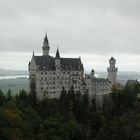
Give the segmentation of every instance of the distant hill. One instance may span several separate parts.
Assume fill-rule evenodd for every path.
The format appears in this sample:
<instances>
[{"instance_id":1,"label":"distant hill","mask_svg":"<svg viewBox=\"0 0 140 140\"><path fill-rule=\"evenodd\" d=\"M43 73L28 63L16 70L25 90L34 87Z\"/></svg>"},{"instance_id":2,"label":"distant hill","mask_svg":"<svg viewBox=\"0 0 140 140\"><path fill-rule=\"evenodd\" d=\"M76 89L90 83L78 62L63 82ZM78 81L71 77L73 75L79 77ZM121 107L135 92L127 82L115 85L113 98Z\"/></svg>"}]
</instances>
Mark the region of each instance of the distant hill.
<instances>
[{"instance_id":1,"label":"distant hill","mask_svg":"<svg viewBox=\"0 0 140 140\"><path fill-rule=\"evenodd\" d=\"M13 94L17 94L23 89L26 91L30 90L29 89L29 79L25 77L21 77L23 78L9 79L4 79L0 80L0 90L2 90L5 94L7 92L9 88L11 89L12 93Z\"/></svg>"},{"instance_id":2,"label":"distant hill","mask_svg":"<svg viewBox=\"0 0 140 140\"><path fill-rule=\"evenodd\" d=\"M127 80L136 80L140 81L140 72L130 71L121 71L117 73L117 81L123 85L125 84ZM102 78L100 77L104 78L107 78L107 72L99 71L96 72L97 77ZM90 72L85 72L88 73Z\"/></svg>"},{"instance_id":3,"label":"distant hill","mask_svg":"<svg viewBox=\"0 0 140 140\"><path fill-rule=\"evenodd\" d=\"M28 75L28 71L20 70L10 70L0 69L0 76L7 76L16 75L14 76L21 75Z\"/></svg>"}]
</instances>

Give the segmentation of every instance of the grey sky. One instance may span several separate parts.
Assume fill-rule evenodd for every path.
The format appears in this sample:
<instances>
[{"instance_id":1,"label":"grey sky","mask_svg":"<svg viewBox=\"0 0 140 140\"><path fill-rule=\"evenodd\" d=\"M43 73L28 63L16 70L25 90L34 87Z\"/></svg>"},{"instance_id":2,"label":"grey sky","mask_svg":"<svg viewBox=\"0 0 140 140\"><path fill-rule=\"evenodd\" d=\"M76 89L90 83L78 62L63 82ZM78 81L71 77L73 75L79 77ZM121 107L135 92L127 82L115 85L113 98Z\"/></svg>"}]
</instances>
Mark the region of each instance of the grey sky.
<instances>
[{"instance_id":1,"label":"grey sky","mask_svg":"<svg viewBox=\"0 0 140 140\"><path fill-rule=\"evenodd\" d=\"M6 56L6 52L12 57L11 53L16 51L15 55L19 54L22 52L26 52L23 57L27 57L22 59L25 64L28 57L29 60L29 54L33 51L38 52L42 52L41 48L43 41L45 29L49 30L48 31L48 36L51 48L51 53L54 54L56 50L56 46L59 45L60 52L63 54L66 54L84 57L88 54L90 59L85 58L85 63L89 64L92 62L100 69L103 66L97 66L99 64L104 64L104 61L108 61L107 57L115 56L117 60L120 60L121 65L127 67L125 63L127 60L126 56L128 56L128 60L133 56L130 66L136 65L140 69L139 63L135 61L137 60L140 62L139 56L140 52L140 0L0 0L0 53L3 54L0 58L6 58L8 63L8 60ZM15 64L14 60L17 60L13 58L11 63ZM99 60L102 55L103 60L101 61ZM1 68L3 66L1 61L0 66ZM93 60L95 57L98 61ZM129 67L130 71L132 69Z\"/></svg>"}]
</instances>

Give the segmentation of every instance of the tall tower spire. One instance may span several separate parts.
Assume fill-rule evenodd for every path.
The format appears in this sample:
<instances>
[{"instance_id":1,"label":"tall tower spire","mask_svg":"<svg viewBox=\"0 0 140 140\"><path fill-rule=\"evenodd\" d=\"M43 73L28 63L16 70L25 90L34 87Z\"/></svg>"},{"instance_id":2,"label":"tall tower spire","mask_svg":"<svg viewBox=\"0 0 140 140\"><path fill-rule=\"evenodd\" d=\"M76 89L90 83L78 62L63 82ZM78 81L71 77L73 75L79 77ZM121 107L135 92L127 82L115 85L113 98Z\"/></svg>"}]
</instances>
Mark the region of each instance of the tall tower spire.
<instances>
[{"instance_id":1,"label":"tall tower spire","mask_svg":"<svg viewBox=\"0 0 140 140\"><path fill-rule=\"evenodd\" d=\"M49 53L50 48L48 39L47 35L47 31L45 34L45 38L44 39L42 48L43 52L44 57L45 56L50 54Z\"/></svg>"},{"instance_id":2,"label":"tall tower spire","mask_svg":"<svg viewBox=\"0 0 140 140\"><path fill-rule=\"evenodd\" d=\"M109 60L109 67L107 68L108 74L108 80L110 81L112 85L117 83L117 73L118 69L119 68L115 67L116 61L112 56Z\"/></svg>"},{"instance_id":3,"label":"tall tower spire","mask_svg":"<svg viewBox=\"0 0 140 140\"><path fill-rule=\"evenodd\" d=\"M57 46L57 50L55 58L59 58L58 59L60 58L60 55L58 47Z\"/></svg>"}]
</instances>

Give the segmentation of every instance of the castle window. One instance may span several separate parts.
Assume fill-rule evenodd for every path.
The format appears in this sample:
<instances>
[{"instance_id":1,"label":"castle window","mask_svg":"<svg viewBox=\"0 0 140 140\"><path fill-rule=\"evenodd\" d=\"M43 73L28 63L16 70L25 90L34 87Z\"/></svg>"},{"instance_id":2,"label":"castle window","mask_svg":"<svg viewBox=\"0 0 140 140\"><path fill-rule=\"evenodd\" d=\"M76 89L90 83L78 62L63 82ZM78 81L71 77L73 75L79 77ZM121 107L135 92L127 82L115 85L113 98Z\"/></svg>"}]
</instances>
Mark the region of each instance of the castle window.
<instances>
[{"instance_id":1,"label":"castle window","mask_svg":"<svg viewBox=\"0 0 140 140\"><path fill-rule=\"evenodd\" d=\"M44 73L47 74L47 72Z\"/></svg>"},{"instance_id":2,"label":"castle window","mask_svg":"<svg viewBox=\"0 0 140 140\"><path fill-rule=\"evenodd\" d=\"M47 78L44 79L47 80Z\"/></svg>"},{"instance_id":3,"label":"castle window","mask_svg":"<svg viewBox=\"0 0 140 140\"><path fill-rule=\"evenodd\" d=\"M55 75L55 72L52 73Z\"/></svg>"},{"instance_id":4,"label":"castle window","mask_svg":"<svg viewBox=\"0 0 140 140\"><path fill-rule=\"evenodd\" d=\"M40 73L43 74L43 72Z\"/></svg>"},{"instance_id":5,"label":"castle window","mask_svg":"<svg viewBox=\"0 0 140 140\"><path fill-rule=\"evenodd\" d=\"M40 79L43 80L43 78Z\"/></svg>"},{"instance_id":6,"label":"castle window","mask_svg":"<svg viewBox=\"0 0 140 140\"><path fill-rule=\"evenodd\" d=\"M55 91L52 93L55 94Z\"/></svg>"},{"instance_id":7,"label":"castle window","mask_svg":"<svg viewBox=\"0 0 140 140\"><path fill-rule=\"evenodd\" d=\"M65 74L65 72L62 73Z\"/></svg>"}]
</instances>

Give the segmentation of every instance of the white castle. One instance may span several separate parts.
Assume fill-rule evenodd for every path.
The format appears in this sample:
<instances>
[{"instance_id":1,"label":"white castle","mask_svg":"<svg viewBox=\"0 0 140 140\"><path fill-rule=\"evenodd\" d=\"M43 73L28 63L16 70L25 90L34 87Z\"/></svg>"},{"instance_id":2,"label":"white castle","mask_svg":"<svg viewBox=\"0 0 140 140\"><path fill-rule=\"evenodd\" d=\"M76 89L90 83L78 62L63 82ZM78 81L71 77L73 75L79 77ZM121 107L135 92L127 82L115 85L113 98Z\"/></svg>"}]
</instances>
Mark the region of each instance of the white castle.
<instances>
[{"instance_id":1,"label":"white castle","mask_svg":"<svg viewBox=\"0 0 140 140\"><path fill-rule=\"evenodd\" d=\"M78 58L63 58L61 57L58 49L57 49L55 57L51 56L50 56L49 52L50 48L49 42L46 33L44 40L42 48L43 52L43 56L35 56L34 53L30 62L28 67L29 69L29 76L30 90L32 90L32 86L33 82L35 85L34 87L37 95L37 99L39 100L43 100L45 98L59 98L62 90L64 88L67 93L73 85L74 91L78 93L80 92L81 94L88 93L90 98L89 97L90 101L95 100L97 105L101 106L103 101L102 100L104 95L108 95L111 91L111 87L112 83L116 83L117 72L117 68L115 68L115 59L112 57L109 62L110 62L110 66L108 69L108 77L107 79L101 78L97 78L96 79L94 70L93 69L89 75L85 74L84 73L84 67L80 57Z\"/></svg>"}]
</instances>

